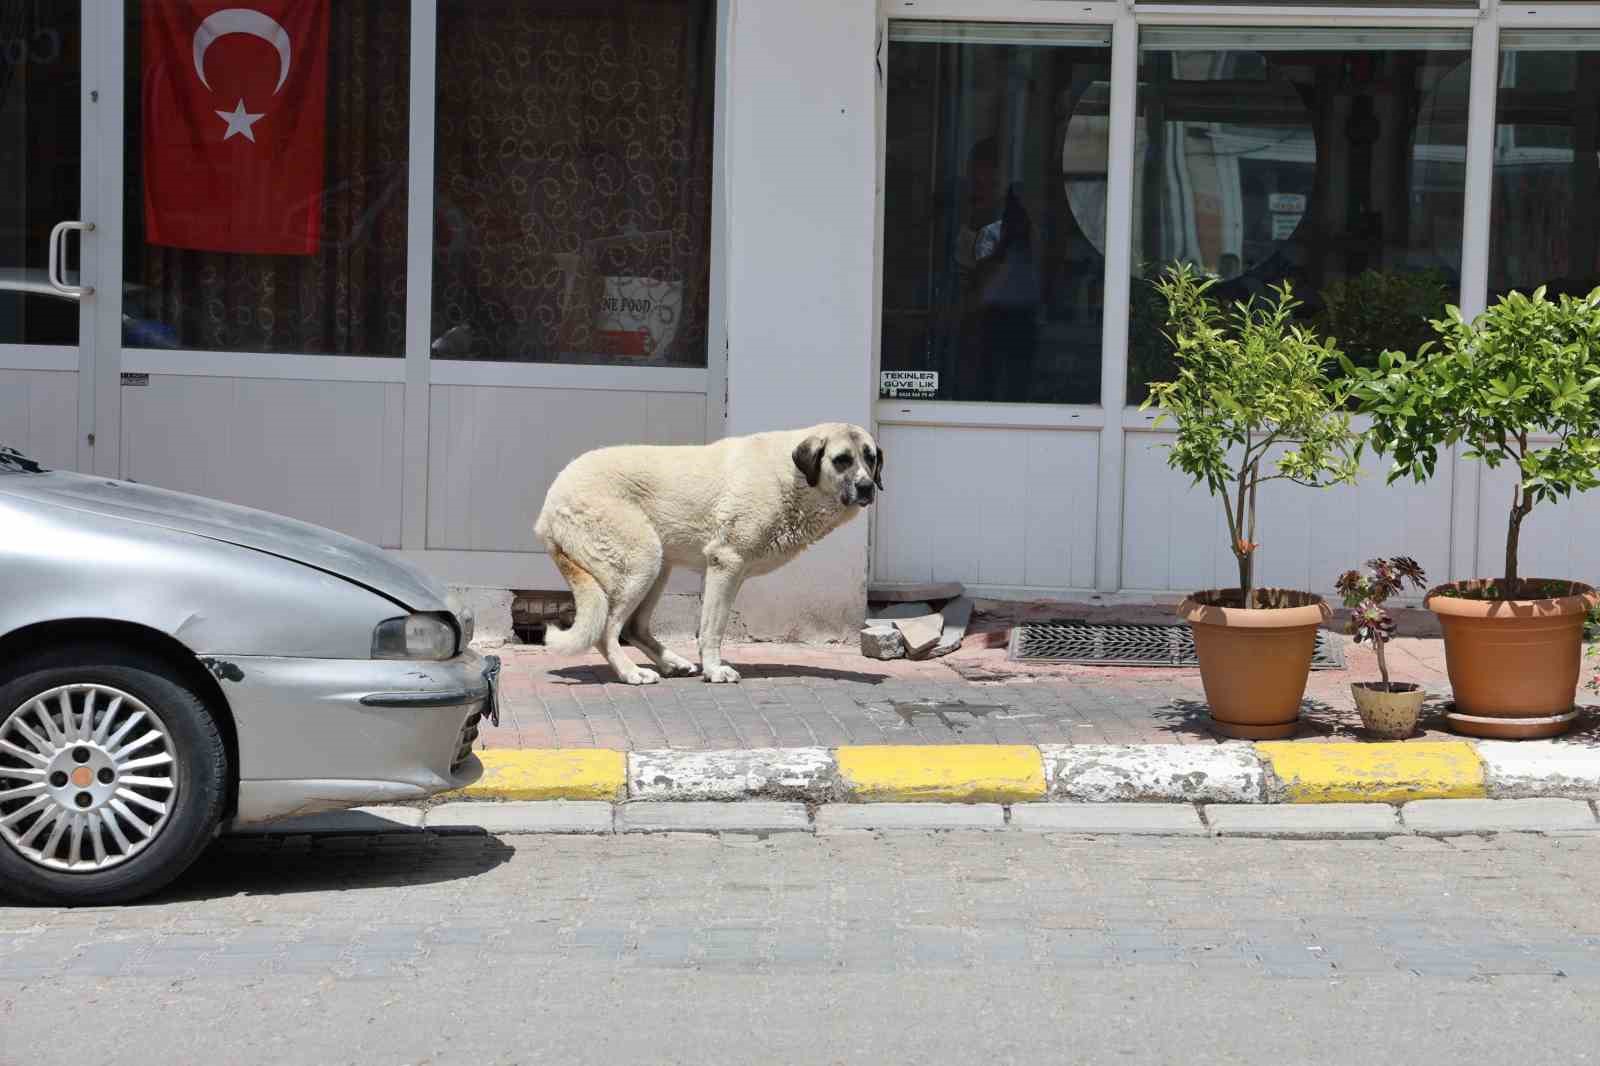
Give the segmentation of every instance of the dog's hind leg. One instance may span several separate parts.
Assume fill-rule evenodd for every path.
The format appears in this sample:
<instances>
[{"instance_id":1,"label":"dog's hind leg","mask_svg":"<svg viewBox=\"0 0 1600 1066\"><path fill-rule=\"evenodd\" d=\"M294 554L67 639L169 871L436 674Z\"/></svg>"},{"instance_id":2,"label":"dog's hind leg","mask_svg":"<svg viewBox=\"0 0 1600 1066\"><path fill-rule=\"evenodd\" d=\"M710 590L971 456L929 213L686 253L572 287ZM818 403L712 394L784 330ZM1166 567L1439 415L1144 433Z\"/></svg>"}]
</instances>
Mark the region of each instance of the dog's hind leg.
<instances>
[{"instance_id":1,"label":"dog's hind leg","mask_svg":"<svg viewBox=\"0 0 1600 1066\"><path fill-rule=\"evenodd\" d=\"M653 684L661 679L656 670L637 666L626 656L620 643L621 633L650 594L663 570L663 552L659 538L644 517L624 514L611 515L612 526L611 535L617 542L627 544L627 550L611 569L610 582L606 588L608 611L600 643L601 652L623 681L631 685Z\"/></svg>"},{"instance_id":2,"label":"dog's hind leg","mask_svg":"<svg viewBox=\"0 0 1600 1066\"><path fill-rule=\"evenodd\" d=\"M671 571L669 566L663 566L654 584L636 609L624 631L632 644L645 653L663 677L688 676L699 672L696 664L666 649L650 630L651 617L664 591Z\"/></svg>"}]
</instances>

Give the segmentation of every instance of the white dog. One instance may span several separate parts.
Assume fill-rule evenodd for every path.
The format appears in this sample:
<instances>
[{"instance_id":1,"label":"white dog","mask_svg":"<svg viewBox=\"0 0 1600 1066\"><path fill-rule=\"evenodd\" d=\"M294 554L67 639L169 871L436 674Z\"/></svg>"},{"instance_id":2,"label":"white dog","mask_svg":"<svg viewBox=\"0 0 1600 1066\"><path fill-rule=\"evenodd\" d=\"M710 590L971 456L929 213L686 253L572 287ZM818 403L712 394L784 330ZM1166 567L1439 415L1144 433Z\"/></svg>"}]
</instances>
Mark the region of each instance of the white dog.
<instances>
[{"instance_id":1,"label":"white dog","mask_svg":"<svg viewBox=\"0 0 1600 1066\"><path fill-rule=\"evenodd\" d=\"M577 618L568 630L552 630L547 645L564 654L597 647L624 682L637 685L697 672L694 664L665 649L650 632L650 619L673 567L687 567L705 573L699 640L701 672L708 683L737 682L740 674L721 661L721 645L736 594L745 578L772 571L864 509L882 488L883 450L862 427L835 422L805 429L727 438L705 446L631 446L597 449L575 459L554 480L534 528L574 592ZM619 639L623 633L650 658L656 670L638 667L624 655Z\"/></svg>"}]
</instances>

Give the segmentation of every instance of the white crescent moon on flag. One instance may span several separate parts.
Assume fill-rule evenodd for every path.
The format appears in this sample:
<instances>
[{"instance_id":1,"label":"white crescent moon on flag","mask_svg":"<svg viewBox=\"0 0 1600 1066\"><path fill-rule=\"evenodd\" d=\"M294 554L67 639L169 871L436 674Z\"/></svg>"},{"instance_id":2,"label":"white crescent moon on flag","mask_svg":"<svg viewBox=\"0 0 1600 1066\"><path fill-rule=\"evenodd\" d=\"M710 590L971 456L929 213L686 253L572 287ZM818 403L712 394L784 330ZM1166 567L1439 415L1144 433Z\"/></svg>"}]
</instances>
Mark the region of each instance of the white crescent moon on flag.
<instances>
[{"instance_id":1,"label":"white crescent moon on flag","mask_svg":"<svg viewBox=\"0 0 1600 1066\"><path fill-rule=\"evenodd\" d=\"M197 74L207 89L211 89L204 70L205 51L219 38L231 34L244 34L257 37L272 45L279 55L280 69L274 95L281 89L289 73L291 62L291 43L287 31L276 21L260 11L246 8L230 8L217 11L205 19L197 29L193 39L193 59Z\"/></svg>"}]
</instances>

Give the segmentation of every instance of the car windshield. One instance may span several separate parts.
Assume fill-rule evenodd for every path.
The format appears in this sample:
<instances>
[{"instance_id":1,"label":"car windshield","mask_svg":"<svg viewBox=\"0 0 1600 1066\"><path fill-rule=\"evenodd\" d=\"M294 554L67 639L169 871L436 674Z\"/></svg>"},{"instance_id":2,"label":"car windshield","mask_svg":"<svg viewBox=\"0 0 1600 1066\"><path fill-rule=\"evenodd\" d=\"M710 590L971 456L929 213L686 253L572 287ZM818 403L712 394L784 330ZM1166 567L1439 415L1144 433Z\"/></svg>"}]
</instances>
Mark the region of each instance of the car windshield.
<instances>
[{"instance_id":1,"label":"car windshield","mask_svg":"<svg viewBox=\"0 0 1600 1066\"><path fill-rule=\"evenodd\" d=\"M13 449L0 445L0 475L15 473L41 473L46 472L42 466Z\"/></svg>"}]
</instances>

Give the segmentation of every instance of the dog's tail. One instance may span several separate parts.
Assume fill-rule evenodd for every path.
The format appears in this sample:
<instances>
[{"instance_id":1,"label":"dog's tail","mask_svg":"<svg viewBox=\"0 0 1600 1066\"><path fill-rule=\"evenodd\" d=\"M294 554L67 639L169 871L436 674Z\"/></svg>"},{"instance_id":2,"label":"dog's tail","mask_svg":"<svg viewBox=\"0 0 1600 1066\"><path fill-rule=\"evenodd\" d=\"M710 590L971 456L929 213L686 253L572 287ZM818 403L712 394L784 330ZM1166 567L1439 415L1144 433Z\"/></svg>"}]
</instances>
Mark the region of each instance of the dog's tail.
<instances>
[{"instance_id":1,"label":"dog's tail","mask_svg":"<svg viewBox=\"0 0 1600 1066\"><path fill-rule=\"evenodd\" d=\"M552 545L550 554L552 559L573 590L576 608L575 620L570 627L563 629L552 626L547 630L545 646L558 654L579 654L596 646L600 641L609 611L608 598L596 579L584 568L559 548Z\"/></svg>"}]
</instances>

